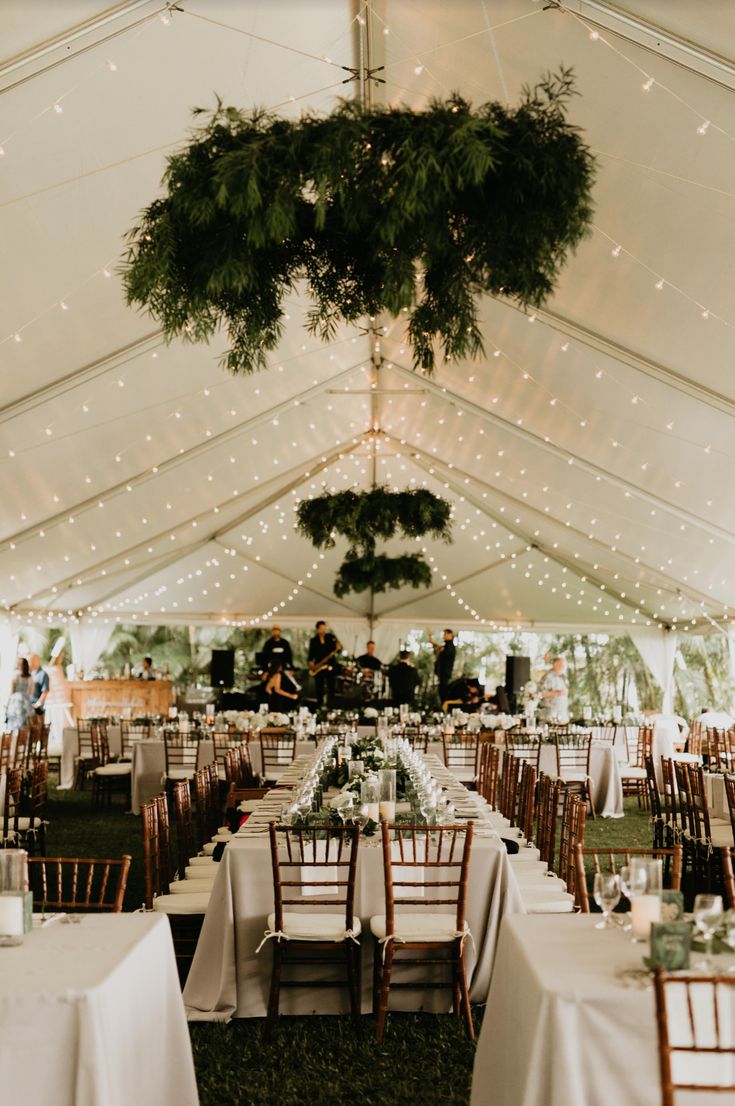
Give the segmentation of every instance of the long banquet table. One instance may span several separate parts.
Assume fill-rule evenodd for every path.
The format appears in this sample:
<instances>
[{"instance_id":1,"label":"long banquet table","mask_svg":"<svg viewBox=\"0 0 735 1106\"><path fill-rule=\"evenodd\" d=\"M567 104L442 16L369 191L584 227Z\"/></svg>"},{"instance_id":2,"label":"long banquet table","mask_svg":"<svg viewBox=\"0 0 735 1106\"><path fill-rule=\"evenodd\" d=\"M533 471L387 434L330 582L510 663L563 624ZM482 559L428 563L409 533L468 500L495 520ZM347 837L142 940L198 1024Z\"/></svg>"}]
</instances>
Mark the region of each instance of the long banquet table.
<instances>
[{"instance_id":1,"label":"long banquet table","mask_svg":"<svg viewBox=\"0 0 735 1106\"><path fill-rule=\"evenodd\" d=\"M174 1102L179 1106L196 1106L198 1099L190 1040L182 1003L168 919L161 914L84 915L79 925L66 925L58 917L29 933L21 946L0 948L0 1096L3 1102L39 1106L157 1106Z\"/></svg>"},{"instance_id":2,"label":"long banquet table","mask_svg":"<svg viewBox=\"0 0 735 1106\"><path fill-rule=\"evenodd\" d=\"M249 832L247 826L226 845L183 996L189 1020L227 1020L233 1017L261 1017L266 1015L272 958L268 942L256 953L265 933L267 916L273 909L273 885L268 836ZM467 916L472 937L464 949L472 1002L485 1001L490 983L498 930L504 914L524 911L521 895L504 846L496 835L477 827L472 849L468 886ZM380 837L361 841L357 873L355 911L363 926L362 946L363 1012L370 1012L373 944L369 931L370 916L384 912L383 864ZM344 1013L350 1010L347 989L336 988L287 988L281 991L281 1011L287 1014ZM447 1009L449 991L426 990L418 992L397 990L391 998L391 1009Z\"/></svg>"},{"instance_id":3,"label":"long banquet table","mask_svg":"<svg viewBox=\"0 0 735 1106\"><path fill-rule=\"evenodd\" d=\"M477 1049L473 1077L471 1106L607 1106L618 1102L630 1106L657 1106L660 1100L655 1001L652 989L630 989L615 973L629 967L641 968L647 945L632 943L623 929L595 930L600 915L586 915L506 917L502 924L494 974ZM708 1106L716 1096L723 1103L728 1096L691 1095L676 1099L684 1106ZM719 971L735 965L733 956L716 957Z\"/></svg>"}]
</instances>

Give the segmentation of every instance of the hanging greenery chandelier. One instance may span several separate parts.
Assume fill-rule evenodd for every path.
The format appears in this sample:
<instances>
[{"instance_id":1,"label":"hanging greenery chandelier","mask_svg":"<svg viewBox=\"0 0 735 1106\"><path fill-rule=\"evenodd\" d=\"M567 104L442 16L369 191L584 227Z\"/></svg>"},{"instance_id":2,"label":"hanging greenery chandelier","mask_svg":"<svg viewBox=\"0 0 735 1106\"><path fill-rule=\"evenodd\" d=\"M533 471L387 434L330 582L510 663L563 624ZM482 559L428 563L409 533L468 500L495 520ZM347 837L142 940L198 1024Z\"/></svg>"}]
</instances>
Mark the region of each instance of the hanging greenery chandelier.
<instances>
[{"instance_id":1,"label":"hanging greenery chandelier","mask_svg":"<svg viewBox=\"0 0 735 1106\"><path fill-rule=\"evenodd\" d=\"M429 536L451 542L451 505L425 488L392 492L380 484L370 490L359 492L351 490L331 494L327 493L300 503L297 510L297 529L317 548L334 548L337 536L347 538L349 551L337 574L334 591L337 596L369 590L380 593L410 584L414 588L430 586L432 577L431 568L420 553L390 557L376 552L376 542L389 540L401 534L408 539Z\"/></svg>"},{"instance_id":2,"label":"hanging greenery chandelier","mask_svg":"<svg viewBox=\"0 0 735 1106\"><path fill-rule=\"evenodd\" d=\"M415 365L431 372L439 345L446 358L474 357L483 351L477 308L481 294L502 295L524 306L539 304L550 294L568 254L586 233L591 217L592 154L564 113L574 89L571 70L564 69L525 92L515 109L493 101L475 109L457 94L417 112L404 107L369 108L343 101L329 116L288 121L263 111L247 113L220 103L186 148L169 158L162 196L145 209L138 225L131 230L123 276L128 302L150 310L167 336L206 342L222 326L230 344L223 363L235 374L266 367L266 353L277 348L284 326L283 298L303 282L311 305L306 321L309 331L329 341L341 323L355 323L384 312L405 318Z\"/></svg>"}]
</instances>

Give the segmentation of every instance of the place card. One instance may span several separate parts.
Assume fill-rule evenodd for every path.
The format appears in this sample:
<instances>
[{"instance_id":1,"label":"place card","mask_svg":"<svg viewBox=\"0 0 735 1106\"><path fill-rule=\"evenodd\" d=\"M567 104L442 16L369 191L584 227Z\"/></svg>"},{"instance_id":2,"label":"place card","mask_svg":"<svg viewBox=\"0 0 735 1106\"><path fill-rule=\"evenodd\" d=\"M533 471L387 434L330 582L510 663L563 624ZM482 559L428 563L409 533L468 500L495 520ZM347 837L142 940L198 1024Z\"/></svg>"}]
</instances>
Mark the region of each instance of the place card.
<instances>
[{"instance_id":1,"label":"place card","mask_svg":"<svg viewBox=\"0 0 735 1106\"><path fill-rule=\"evenodd\" d=\"M691 922L675 921L654 923L651 925L650 942L650 966L663 968L668 971L683 970L689 968L689 962L693 928Z\"/></svg>"}]
</instances>

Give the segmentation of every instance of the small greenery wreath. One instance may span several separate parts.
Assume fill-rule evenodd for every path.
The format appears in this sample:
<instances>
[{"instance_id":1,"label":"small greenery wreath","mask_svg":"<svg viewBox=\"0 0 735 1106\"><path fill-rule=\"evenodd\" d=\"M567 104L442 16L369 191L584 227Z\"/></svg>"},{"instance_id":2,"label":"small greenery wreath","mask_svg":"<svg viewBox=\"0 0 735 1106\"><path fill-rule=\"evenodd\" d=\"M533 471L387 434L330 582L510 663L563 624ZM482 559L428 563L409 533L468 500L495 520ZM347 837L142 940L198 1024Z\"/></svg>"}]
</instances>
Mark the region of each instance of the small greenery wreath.
<instances>
[{"instance_id":1,"label":"small greenery wreath","mask_svg":"<svg viewBox=\"0 0 735 1106\"><path fill-rule=\"evenodd\" d=\"M128 302L145 307L158 319L166 336L205 342L223 325L230 341L224 364L233 372L248 372L266 365L266 352L276 348L283 332L283 298L303 280L313 305L307 317L308 330L329 341L341 322L354 323L382 312L405 315L415 365L433 369L437 339L446 357L473 356L483 351L476 306L481 293L502 294L524 306L540 304L551 292L568 253L587 232L591 216L592 153L565 116L567 101L574 92L572 70L562 69L525 92L517 109L492 102L475 109L457 94L417 112L404 107L365 109L353 101L343 102L328 116L289 121L259 110L248 114L220 103L187 147L170 157L164 179L166 193L147 207L128 237L130 246L123 272Z\"/></svg>"},{"instance_id":2,"label":"small greenery wreath","mask_svg":"<svg viewBox=\"0 0 735 1106\"><path fill-rule=\"evenodd\" d=\"M400 534L410 539L428 535L450 542L451 504L426 489L415 489L393 492L384 486L379 485L368 491L357 492L350 490L332 494L328 493L301 502L297 509L297 529L318 548L333 548L337 534L345 537L351 547L335 579L334 592L339 598L350 592L362 592L370 589L377 593L399 588L408 584L415 588L430 586L432 578L431 568L420 553L391 557L375 552L377 539L386 541Z\"/></svg>"},{"instance_id":3,"label":"small greenery wreath","mask_svg":"<svg viewBox=\"0 0 735 1106\"><path fill-rule=\"evenodd\" d=\"M421 554L409 554L393 557L382 555L349 553L340 567L334 585L334 593L340 598L350 592L358 593L370 590L376 593L382 593L388 590L397 589L410 584L413 588L430 587L432 580L432 572L430 567Z\"/></svg>"}]
</instances>

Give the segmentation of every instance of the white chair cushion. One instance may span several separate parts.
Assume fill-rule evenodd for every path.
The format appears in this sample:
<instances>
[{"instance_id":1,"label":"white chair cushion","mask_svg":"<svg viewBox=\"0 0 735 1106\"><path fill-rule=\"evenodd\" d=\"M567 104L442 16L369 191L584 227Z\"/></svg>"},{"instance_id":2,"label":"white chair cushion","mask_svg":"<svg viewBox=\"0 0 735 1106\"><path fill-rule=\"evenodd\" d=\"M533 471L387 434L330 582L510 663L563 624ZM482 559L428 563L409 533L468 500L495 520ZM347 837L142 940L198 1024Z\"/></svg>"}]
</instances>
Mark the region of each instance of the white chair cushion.
<instances>
[{"instance_id":1,"label":"white chair cushion","mask_svg":"<svg viewBox=\"0 0 735 1106\"><path fill-rule=\"evenodd\" d=\"M570 895L568 899L561 897L543 902L525 902L526 910L527 914L553 914L572 913L574 905Z\"/></svg>"},{"instance_id":2,"label":"white chair cushion","mask_svg":"<svg viewBox=\"0 0 735 1106\"><path fill-rule=\"evenodd\" d=\"M548 869L546 862L529 863L525 862L515 863L517 859L517 854L509 855L509 860L511 867L514 871L517 879L534 877L535 878L543 877L547 873Z\"/></svg>"},{"instance_id":3,"label":"white chair cushion","mask_svg":"<svg viewBox=\"0 0 735 1106\"><path fill-rule=\"evenodd\" d=\"M408 914L400 914L394 917L394 933L399 940L420 942L451 941L455 939L456 931L456 915L427 912ZM377 915L370 918L370 927L374 936L379 939L386 938L386 915ZM469 928L465 921L465 929Z\"/></svg>"},{"instance_id":4,"label":"white chair cushion","mask_svg":"<svg viewBox=\"0 0 735 1106\"><path fill-rule=\"evenodd\" d=\"M189 858L189 865L194 866L212 866L215 862L212 856L197 856Z\"/></svg>"},{"instance_id":5,"label":"white chair cushion","mask_svg":"<svg viewBox=\"0 0 735 1106\"><path fill-rule=\"evenodd\" d=\"M516 879L522 895L538 891L542 894L549 892L566 892L566 885L563 880L556 876L533 873L526 875L521 872L516 872Z\"/></svg>"},{"instance_id":6,"label":"white chair cushion","mask_svg":"<svg viewBox=\"0 0 735 1106\"><path fill-rule=\"evenodd\" d=\"M215 842L210 842L203 845L202 850L206 858L211 858L215 848Z\"/></svg>"},{"instance_id":7,"label":"white chair cushion","mask_svg":"<svg viewBox=\"0 0 735 1106\"><path fill-rule=\"evenodd\" d=\"M345 913L291 912L284 912L283 919L283 932L291 939L309 941L339 941L345 938ZM355 917L353 924L353 934L358 937L361 932L361 923L359 918ZM275 928L275 912L268 915L267 924L268 930L272 932Z\"/></svg>"},{"instance_id":8,"label":"white chair cushion","mask_svg":"<svg viewBox=\"0 0 735 1106\"><path fill-rule=\"evenodd\" d=\"M93 774L102 777L121 777L131 774L131 762L123 763L115 762L96 768Z\"/></svg>"},{"instance_id":9,"label":"white chair cushion","mask_svg":"<svg viewBox=\"0 0 735 1106\"><path fill-rule=\"evenodd\" d=\"M620 774L622 779L646 779L646 773L645 769L622 764L620 766Z\"/></svg>"},{"instance_id":10,"label":"white chair cushion","mask_svg":"<svg viewBox=\"0 0 735 1106\"><path fill-rule=\"evenodd\" d=\"M733 836L732 829L728 824L716 825L712 822L710 825L712 845L716 847L733 846Z\"/></svg>"},{"instance_id":11,"label":"white chair cushion","mask_svg":"<svg viewBox=\"0 0 735 1106\"><path fill-rule=\"evenodd\" d=\"M172 881L169 886L169 893L178 895L183 894L210 893L214 880L209 878L196 879L184 879Z\"/></svg>"},{"instance_id":12,"label":"white chair cushion","mask_svg":"<svg viewBox=\"0 0 735 1106\"><path fill-rule=\"evenodd\" d=\"M213 862L206 865L190 865L185 868L185 880L208 880L213 883L219 869L219 864Z\"/></svg>"},{"instance_id":13,"label":"white chair cushion","mask_svg":"<svg viewBox=\"0 0 735 1106\"><path fill-rule=\"evenodd\" d=\"M31 828L30 820L28 816L22 816L18 818L17 827L19 831L25 832ZM33 817L33 829L37 828L42 824L42 820L37 817Z\"/></svg>"},{"instance_id":14,"label":"white chair cushion","mask_svg":"<svg viewBox=\"0 0 735 1106\"><path fill-rule=\"evenodd\" d=\"M206 913L210 898L209 893L194 893L186 895L182 894L166 895L159 896L153 900L153 909L157 912L176 915L196 915Z\"/></svg>"},{"instance_id":15,"label":"white chair cushion","mask_svg":"<svg viewBox=\"0 0 735 1106\"><path fill-rule=\"evenodd\" d=\"M533 847L529 848L519 842L519 853L509 854L509 859L512 864L524 864L528 863L539 864L543 864L545 869L546 864L540 860L540 852L538 848Z\"/></svg>"},{"instance_id":16,"label":"white chair cushion","mask_svg":"<svg viewBox=\"0 0 735 1106\"><path fill-rule=\"evenodd\" d=\"M179 781L192 778L195 772L195 768L173 767L166 773L167 778L171 780L175 780Z\"/></svg>"},{"instance_id":17,"label":"white chair cushion","mask_svg":"<svg viewBox=\"0 0 735 1106\"><path fill-rule=\"evenodd\" d=\"M564 783L585 783L588 778L586 772L565 772L561 778Z\"/></svg>"}]
</instances>

